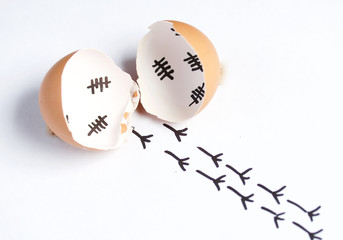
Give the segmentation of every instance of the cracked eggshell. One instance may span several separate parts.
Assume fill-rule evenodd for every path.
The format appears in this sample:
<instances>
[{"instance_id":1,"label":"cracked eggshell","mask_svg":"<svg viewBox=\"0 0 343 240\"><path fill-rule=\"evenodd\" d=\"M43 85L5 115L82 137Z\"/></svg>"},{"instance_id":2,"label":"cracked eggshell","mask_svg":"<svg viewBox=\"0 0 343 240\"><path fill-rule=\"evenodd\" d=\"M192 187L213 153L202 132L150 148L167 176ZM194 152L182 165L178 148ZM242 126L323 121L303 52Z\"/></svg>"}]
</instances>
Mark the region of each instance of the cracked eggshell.
<instances>
[{"instance_id":1,"label":"cracked eggshell","mask_svg":"<svg viewBox=\"0 0 343 240\"><path fill-rule=\"evenodd\" d=\"M220 62L216 51L213 45L207 37L197 29L188 24L176 21L160 21L150 26L150 30L143 38L138 47L136 63L138 76L138 82L141 94L141 102L145 110L149 113L169 122L178 122L183 121L192 117L199 113L209 102L213 96L220 81Z\"/></svg>"},{"instance_id":2,"label":"cracked eggshell","mask_svg":"<svg viewBox=\"0 0 343 240\"><path fill-rule=\"evenodd\" d=\"M39 95L39 102L41 113L47 125L53 133L66 142L78 147L95 150L101 150L112 149L118 147L125 142L129 134L132 130L130 123L130 116L136 108L139 101L139 94L138 87L128 74L122 71L110 58L100 51L93 49L82 49L66 56L57 62L49 71L46 75L41 85Z\"/></svg>"}]
</instances>

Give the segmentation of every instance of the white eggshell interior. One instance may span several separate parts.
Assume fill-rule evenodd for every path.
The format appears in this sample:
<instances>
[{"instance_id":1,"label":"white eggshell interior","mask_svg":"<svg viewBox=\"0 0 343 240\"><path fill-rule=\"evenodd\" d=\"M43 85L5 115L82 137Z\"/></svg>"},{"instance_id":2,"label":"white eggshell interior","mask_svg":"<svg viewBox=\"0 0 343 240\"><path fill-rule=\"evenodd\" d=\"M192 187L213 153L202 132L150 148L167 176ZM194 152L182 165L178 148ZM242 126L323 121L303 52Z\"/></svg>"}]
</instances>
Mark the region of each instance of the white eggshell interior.
<instances>
[{"instance_id":1,"label":"white eggshell interior","mask_svg":"<svg viewBox=\"0 0 343 240\"><path fill-rule=\"evenodd\" d=\"M138 48L136 61L137 71L139 77L137 81L139 85L141 93L141 102L146 111L166 121L177 122L185 120L195 115L199 110L204 98L204 94L206 90L204 73L190 62L187 59L190 55L195 56L196 52L183 36L176 32L171 22L165 21L161 21L150 26L150 30L141 41ZM196 97L196 102L192 97ZM159 68L163 63L166 64Z\"/></svg>"},{"instance_id":2,"label":"white eggshell interior","mask_svg":"<svg viewBox=\"0 0 343 240\"><path fill-rule=\"evenodd\" d=\"M124 111L133 111L136 106L132 106L131 95L130 90L136 86L129 75L116 66L112 60L100 51L93 49L85 49L77 52L70 58L65 67L62 74L62 84L61 88L62 96L62 106L65 120L74 140L81 145L87 148L102 149L111 149L116 147L123 142L121 134L121 127ZM106 78L108 83L106 85Z\"/></svg>"}]
</instances>

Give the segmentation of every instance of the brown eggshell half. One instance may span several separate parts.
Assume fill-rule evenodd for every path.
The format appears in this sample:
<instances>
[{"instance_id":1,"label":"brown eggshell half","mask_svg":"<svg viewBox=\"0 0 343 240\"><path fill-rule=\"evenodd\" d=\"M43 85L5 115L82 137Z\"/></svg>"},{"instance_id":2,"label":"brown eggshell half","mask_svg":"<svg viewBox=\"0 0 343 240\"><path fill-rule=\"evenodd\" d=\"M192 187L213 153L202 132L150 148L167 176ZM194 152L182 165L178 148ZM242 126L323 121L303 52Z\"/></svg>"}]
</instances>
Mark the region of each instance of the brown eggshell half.
<instances>
[{"instance_id":1,"label":"brown eggshell half","mask_svg":"<svg viewBox=\"0 0 343 240\"><path fill-rule=\"evenodd\" d=\"M199 30L188 24L176 21L160 21L153 24L149 27L150 31L143 37L138 46L136 62L138 78L137 82L140 88L142 105L147 112L163 120L171 122L181 122L193 117L206 107L214 95L220 80L220 64L217 52L209 39Z\"/></svg>"},{"instance_id":2,"label":"brown eggshell half","mask_svg":"<svg viewBox=\"0 0 343 240\"><path fill-rule=\"evenodd\" d=\"M95 49L83 49L74 52L66 56L53 65L44 78L39 93L39 104L42 116L48 127L53 133L64 141L77 147L93 150L104 150L117 148L127 140L132 130L130 121L130 117L137 107L139 100L139 92L137 84L131 79L130 75L124 72L107 56L103 53Z\"/></svg>"}]
</instances>

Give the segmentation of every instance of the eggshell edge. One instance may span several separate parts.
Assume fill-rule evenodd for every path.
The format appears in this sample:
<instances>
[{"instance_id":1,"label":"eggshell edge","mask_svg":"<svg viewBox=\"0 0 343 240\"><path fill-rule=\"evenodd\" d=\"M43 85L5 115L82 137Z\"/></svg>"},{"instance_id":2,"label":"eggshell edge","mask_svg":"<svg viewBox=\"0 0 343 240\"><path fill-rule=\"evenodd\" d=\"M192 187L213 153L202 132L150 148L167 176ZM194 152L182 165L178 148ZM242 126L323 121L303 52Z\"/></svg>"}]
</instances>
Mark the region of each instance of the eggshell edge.
<instances>
[{"instance_id":1,"label":"eggshell edge","mask_svg":"<svg viewBox=\"0 0 343 240\"><path fill-rule=\"evenodd\" d=\"M75 51L64 57L54 64L45 76L42 82L39 93L39 105L42 116L45 121L47 125L54 134L66 142L74 146L81 148L86 148L73 140L72 135L68 128L63 115L62 103L61 84L61 79L64 68L68 61L77 51Z\"/></svg>"},{"instance_id":2,"label":"eggshell edge","mask_svg":"<svg viewBox=\"0 0 343 240\"><path fill-rule=\"evenodd\" d=\"M198 112L199 112L205 108L213 97L220 82L221 74L221 67L218 55L216 50L212 42L208 39L206 35L196 28L188 24L178 21L170 20L166 20L172 23L175 30L183 36L196 52L200 60L204 70L206 90L206 93L202 104Z\"/></svg>"}]
</instances>

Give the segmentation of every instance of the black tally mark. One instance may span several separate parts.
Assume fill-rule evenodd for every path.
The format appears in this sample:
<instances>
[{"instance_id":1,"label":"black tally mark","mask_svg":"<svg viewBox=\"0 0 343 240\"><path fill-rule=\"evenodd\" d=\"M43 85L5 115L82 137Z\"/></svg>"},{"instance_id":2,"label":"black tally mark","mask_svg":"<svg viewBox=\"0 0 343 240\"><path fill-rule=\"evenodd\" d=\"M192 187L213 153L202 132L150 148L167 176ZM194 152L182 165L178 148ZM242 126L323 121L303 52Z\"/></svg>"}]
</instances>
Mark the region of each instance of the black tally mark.
<instances>
[{"instance_id":1,"label":"black tally mark","mask_svg":"<svg viewBox=\"0 0 343 240\"><path fill-rule=\"evenodd\" d=\"M190 164L184 161L190 160L189 159L189 157L185 158L182 159L178 157L173 153L167 150L165 151L164 152L168 154L177 160L180 167L183 171L187 171L186 170L184 166L186 165L186 166Z\"/></svg>"},{"instance_id":2,"label":"black tally mark","mask_svg":"<svg viewBox=\"0 0 343 240\"><path fill-rule=\"evenodd\" d=\"M166 77L170 79L171 80L175 79L174 78L172 75L173 72L174 74L174 70L170 68L172 67L169 64L168 66L168 61L165 60L165 57L164 57L159 60L160 61L154 60L154 64L152 66L154 69L156 66L155 72L160 78L160 80L162 80Z\"/></svg>"},{"instance_id":3,"label":"black tally mark","mask_svg":"<svg viewBox=\"0 0 343 240\"><path fill-rule=\"evenodd\" d=\"M197 54L193 55L189 52L187 52L188 57L184 59L183 60L183 61L188 63L190 66L192 71L194 71L201 70L199 71L203 72L203 69L200 61Z\"/></svg>"},{"instance_id":4,"label":"black tally mark","mask_svg":"<svg viewBox=\"0 0 343 240\"><path fill-rule=\"evenodd\" d=\"M108 88L108 84L112 82L110 81L108 81L108 77L106 75L103 82L103 78L101 77L98 79L99 78L91 79L91 83L87 88L91 89L92 94L95 94L95 90L96 88L100 88L100 92L103 92L103 87Z\"/></svg>"},{"instance_id":5,"label":"black tally mark","mask_svg":"<svg viewBox=\"0 0 343 240\"><path fill-rule=\"evenodd\" d=\"M280 216L285 214L285 212L280 213L278 214L271 210L267 208L262 206L261 209L266 211L274 215L274 222L276 226L276 228L279 228L278 221L281 220L281 221L286 219L280 218Z\"/></svg>"},{"instance_id":6,"label":"black tally mark","mask_svg":"<svg viewBox=\"0 0 343 240\"><path fill-rule=\"evenodd\" d=\"M220 153L216 155L213 155L211 154L201 147L197 147L198 149L210 157L217 168L219 167L219 162L223 160L222 159L218 158L224 154L222 153Z\"/></svg>"},{"instance_id":7,"label":"black tally mark","mask_svg":"<svg viewBox=\"0 0 343 240\"><path fill-rule=\"evenodd\" d=\"M179 136L187 136L187 133L185 133L188 129L189 128L180 129L182 130L177 130L172 127L169 125L164 123L163 126L164 126L174 132L175 135L178 141L181 142L181 137Z\"/></svg>"},{"instance_id":8,"label":"black tally mark","mask_svg":"<svg viewBox=\"0 0 343 240\"><path fill-rule=\"evenodd\" d=\"M233 187L229 186L227 186L227 188L234 192L237 195L241 198L241 201L245 210L247 210L246 202L254 202L254 201L250 199L250 198L254 196L254 194L251 194L247 196L244 196L235 189Z\"/></svg>"},{"instance_id":9,"label":"black tally mark","mask_svg":"<svg viewBox=\"0 0 343 240\"><path fill-rule=\"evenodd\" d=\"M231 166L230 165L226 165L226 167L230 169L237 174L240 178L243 184L244 185L245 185L245 181L249 179L251 178L249 177L245 177L244 175L253 169L251 168L250 168L246 170L241 173Z\"/></svg>"},{"instance_id":10,"label":"black tally mark","mask_svg":"<svg viewBox=\"0 0 343 240\"><path fill-rule=\"evenodd\" d=\"M205 91L204 89L205 83L204 83L200 86L199 86L195 89L191 91L191 95L190 95L193 101L189 104L189 107L195 103L196 104L200 103L200 102L204 96L205 95Z\"/></svg>"},{"instance_id":11,"label":"black tally mark","mask_svg":"<svg viewBox=\"0 0 343 240\"><path fill-rule=\"evenodd\" d=\"M320 206L319 206L313 210L312 211L308 211L306 210L298 204L290 200L288 200L286 201L294 205L300 209L304 212L307 213L312 223L313 219L313 217L320 215L319 213L315 213L322 207Z\"/></svg>"},{"instance_id":12,"label":"black tally mark","mask_svg":"<svg viewBox=\"0 0 343 240\"><path fill-rule=\"evenodd\" d=\"M211 177L199 170L196 170L196 172L200 174L206 178L212 181L215 185L218 191L220 191L220 188L219 183L224 183L225 181L226 180L221 180L225 177L227 176L225 175L223 175L215 179Z\"/></svg>"},{"instance_id":13,"label":"black tally mark","mask_svg":"<svg viewBox=\"0 0 343 240\"><path fill-rule=\"evenodd\" d=\"M258 186L270 193L278 204L280 204L278 197L285 195L280 193L280 192L287 187L285 186L282 187L276 191L272 191L266 187L261 184L257 184L257 186Z\"/></svg>"},{"instance_id":14,"label":"black tally mark","mask_svg":"<svg viewBox=\"0 0 343 240\"><path fill-rule=\"evenodd\" d=\"M94 131L97 135L98 133L99 132L103 130L101 129L106 129L106 125L107 127L108 125L105 120L107 117L107 115L106 115L102 117L100 116L97 117L99 118L94 121L96 122L90 122L92 123L87 126L89 126L91 130L88 132L88 136L92 136L91 135Z\"/></svg>"},{"instance_id":15,"label":"black tally mark","mask_svg":"<svg viewBox=\"0 0 343 240\"><path fill-rule=\"evenodd\" d=\"M174 28L171 28L169 29L175 33L175 36L180 36L180 34L176 32Z\"/></svg>"},{"instance_id":16,"label":"black tally mark","mask_svg":"<svg viewBox=\"0 0 343 240\"><path fill-rule=\"evenodd\" d=\"M146 143L148 143L152 141L149 138L153 137L153 134L143 136L140 134L133 128L132 133L134 133L140 140L144 150L145 148L146 150Z\"/></svg>"}]
</instances>

